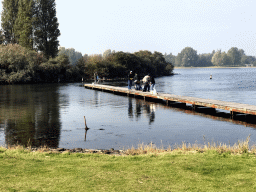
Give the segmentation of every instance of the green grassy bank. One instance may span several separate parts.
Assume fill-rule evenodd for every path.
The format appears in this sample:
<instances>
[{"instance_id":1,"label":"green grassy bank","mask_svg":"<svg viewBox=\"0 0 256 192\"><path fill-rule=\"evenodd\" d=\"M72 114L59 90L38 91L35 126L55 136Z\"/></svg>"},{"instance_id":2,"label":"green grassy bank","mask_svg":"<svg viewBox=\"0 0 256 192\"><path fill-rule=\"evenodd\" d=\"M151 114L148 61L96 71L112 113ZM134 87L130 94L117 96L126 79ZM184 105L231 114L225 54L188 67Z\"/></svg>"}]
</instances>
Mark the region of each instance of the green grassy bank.
<instances>
[{"instance_id":1,"label":"green grassy bank","mask_svg":"<svg viewBox=\"0 0 256 192\"><path fill-rule=\"evenodd\" d=\"M230 148L224 145L215 147L211 146L200 148L183 146L174 150L162 150L150 147L141 147L137 149L129 149L125 154L119 155L114 155L83 153L57 152L38 150L34 152L21 147L17 147L13 149L0 148L0 191L173 191L256 191L256 159L255 150L248 151L246 144Z\"/></svg>"}]
</instances>

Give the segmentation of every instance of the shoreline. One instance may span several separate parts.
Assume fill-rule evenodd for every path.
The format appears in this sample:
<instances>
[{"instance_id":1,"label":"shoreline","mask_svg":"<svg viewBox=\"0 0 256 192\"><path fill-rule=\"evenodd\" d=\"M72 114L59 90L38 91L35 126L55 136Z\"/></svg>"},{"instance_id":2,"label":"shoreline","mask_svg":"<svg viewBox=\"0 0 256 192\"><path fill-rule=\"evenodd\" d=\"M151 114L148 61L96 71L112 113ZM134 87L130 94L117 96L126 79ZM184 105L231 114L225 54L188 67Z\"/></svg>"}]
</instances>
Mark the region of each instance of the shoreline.
<instances>
[{"instance_id":1,"label":"shoreline","mask_svg":"<svg viewBox=\"0 0 256 192\"><path fill-rule=\"evenodd\" d=\"M94 154L102 154L122 156L131 155L138 155L154 153L163 153L186 152L196 152L203 153L209 151L215 151L221 154L224 153L241 154L245 153L256 154L256 145L249 146L250 138L250 134L245 140L239 141L232 146L224 143L220 143L210 142L202 144L192 144L188 143L188 144L184 143L181 145L176 145L173 147L169 146L168 148L158 148L152 143L147 145L139 144L137 148L132 147L132 148L120 150L115 150L114 148L106 149L92 149L78 148L68 149L59 147L57 148L51 148L46 146L36 147L29 146L27 147L20 145L15 145L8 147L0 146L0 149L9 150L22 150L30 152L60 153L64 154L68 153L69 154L73 153Z\"/></svg>"}]
</instances>

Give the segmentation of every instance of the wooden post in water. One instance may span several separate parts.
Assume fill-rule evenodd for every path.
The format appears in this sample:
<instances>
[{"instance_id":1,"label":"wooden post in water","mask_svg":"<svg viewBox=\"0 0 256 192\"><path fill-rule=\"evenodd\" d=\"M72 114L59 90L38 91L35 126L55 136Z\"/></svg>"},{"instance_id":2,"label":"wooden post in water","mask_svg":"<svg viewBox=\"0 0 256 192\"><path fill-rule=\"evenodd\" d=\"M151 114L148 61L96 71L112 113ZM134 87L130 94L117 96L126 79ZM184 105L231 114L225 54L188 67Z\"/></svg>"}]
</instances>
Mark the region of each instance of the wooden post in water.
<instances>
[{"instance_id":1,"label":"wooden post in water","mask_svg":"<svg viewBox=\"0 0 256 192\"><path fill-rule=\"evenodd\" d=\"M86 123L86 119L84 115L85 128L87 127Z\"/></svg>"},{"instance_id":2,"label":"wooden post in water","mask_svg":"<svg viewBox=\"0 0 256 192\"><path fill-rule=\"evenodd\" d=\"M86 142L86 138L87 132L89 128L87 126L86 119L84 115L85 128L85 140Z\"/></svg>"}]
</instances>

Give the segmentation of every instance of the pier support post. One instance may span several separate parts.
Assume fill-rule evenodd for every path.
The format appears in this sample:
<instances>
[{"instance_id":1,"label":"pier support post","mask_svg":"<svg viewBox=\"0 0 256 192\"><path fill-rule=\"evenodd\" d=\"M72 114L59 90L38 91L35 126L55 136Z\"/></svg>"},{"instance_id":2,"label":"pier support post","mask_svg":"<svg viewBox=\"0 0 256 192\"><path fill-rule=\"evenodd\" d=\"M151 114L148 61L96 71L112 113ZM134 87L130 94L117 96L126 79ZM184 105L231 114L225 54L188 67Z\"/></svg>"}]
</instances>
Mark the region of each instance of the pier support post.
<instances>
[{"instance_id":1,"label":"pier support post","mask_svg":"<svg viewBox=\"0 0 256 192\"><path fill-rule=\"evenodd\" d=\"M236 115L237 114L239 113L232 111L230 111L231 118L233 119Z\"/></svg>"},{"instance_id":2,"label":"pier support post","mask_svg":"<svg viewBox=\"0 0 256 192\"><path fill-rule=\"evenodd\" d=\"M198 106L194 104L192 104L192 109L195 110L199 107Z\"/></svg>"}]
</instances>

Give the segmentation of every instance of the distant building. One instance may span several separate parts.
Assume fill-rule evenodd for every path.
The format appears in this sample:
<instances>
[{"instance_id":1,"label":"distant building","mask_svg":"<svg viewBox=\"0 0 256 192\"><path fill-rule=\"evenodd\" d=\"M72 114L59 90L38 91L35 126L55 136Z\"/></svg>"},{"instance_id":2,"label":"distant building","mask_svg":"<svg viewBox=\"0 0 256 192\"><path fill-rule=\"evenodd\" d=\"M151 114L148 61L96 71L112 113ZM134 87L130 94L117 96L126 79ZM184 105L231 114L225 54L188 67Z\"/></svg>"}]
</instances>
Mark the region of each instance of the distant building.
<instances>
[{"instance_id":1,"label":"distant building","mask_svg":"<svg viewBox=\"0 0 256 192\"><path fill-rule=\"evenodd\" d=\"M253 67L253 64L245 64L246 67Z\"/></svg>"}]
</instances>

